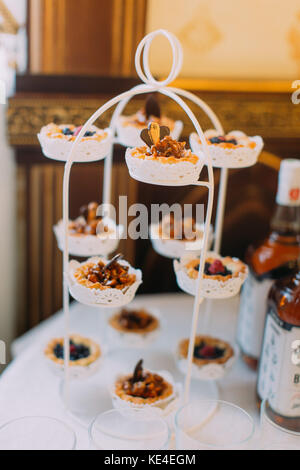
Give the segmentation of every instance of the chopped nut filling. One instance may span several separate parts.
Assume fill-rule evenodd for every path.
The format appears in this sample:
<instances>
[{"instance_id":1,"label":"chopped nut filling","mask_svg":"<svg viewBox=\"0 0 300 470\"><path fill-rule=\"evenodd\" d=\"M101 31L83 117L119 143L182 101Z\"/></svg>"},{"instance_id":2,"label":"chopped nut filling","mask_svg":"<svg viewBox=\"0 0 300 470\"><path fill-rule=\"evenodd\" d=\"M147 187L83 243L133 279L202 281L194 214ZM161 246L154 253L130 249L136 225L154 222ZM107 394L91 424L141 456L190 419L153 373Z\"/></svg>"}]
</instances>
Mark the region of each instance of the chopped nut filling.
<instances>
[{"instance_id":1,"label":"chopped nut filling","mask_svg":"<svg viewBox=\"0 0 300 470\"><path fill-rule=\"evenodd\" d=\"M169 136L166 136L155 145L152 146L150 151L148 151L147 155L151 155L156 158L161 157L173 157L178 159L182 158L186 156L186 152L185 148L186 142L179 142L173 139Z\"/></svg>"}]
</instances>

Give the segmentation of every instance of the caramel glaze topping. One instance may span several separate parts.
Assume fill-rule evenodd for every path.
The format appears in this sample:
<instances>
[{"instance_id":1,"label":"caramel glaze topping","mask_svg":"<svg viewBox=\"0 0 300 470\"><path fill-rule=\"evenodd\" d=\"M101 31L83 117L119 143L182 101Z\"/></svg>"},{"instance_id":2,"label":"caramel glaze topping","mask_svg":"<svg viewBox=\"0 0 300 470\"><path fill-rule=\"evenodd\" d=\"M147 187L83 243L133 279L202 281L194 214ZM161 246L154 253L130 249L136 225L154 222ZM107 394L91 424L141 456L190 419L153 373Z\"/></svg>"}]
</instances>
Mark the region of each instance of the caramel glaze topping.
<instances>
[{"instance_id":1,"label":"caramel glaze topping","mask_svg":"<svg viewBox=\"0 0 300 470\"><path fill-rule=\"evenodd\" d=\"M156 158L161 157L173 157L178 159L182 158L186 156L186 152L185 148L186 142L179 142L175 140L170 136L166 136L155 145L152 145L151 150L147 152L147 155L151 155Z\"/></svg>"},{"instance_id":2,"label":"caramel glaze topping","mask_svg":"<svg viewBox=\"0 0 300 470\"><path fill-rule=\"evenodd\" d=\"M196 229L197 231L196 223L195 219L191 219L191 226L189 230L190 233L188 238L185 237L185 223L184 219L180 222L176 221L176 220L173 214L170 214L169 226L167 228L169 231L169 235L171 239L178 239L191 241L196 239L197 238ZM162 224L161 225L161 232L163 235L164 229L164 228Z\"/></svg>"},{"instance_id":3,"label":"caramel glaze topping","mask_svg":"<svg viewBox=\"0 0 300 470\"><path fill-rule=\"evenodd\" d=\"M142 358L136 365L133 375L130 378L125 380L123 384L123 390L129 395L136 397L140 397L145 399L150 398L156 398L162 395L165 390L167 385L162 377L156 374L152 374L151 372L145 372L142 367L143 361Z\"/></svg>"},{"instance_id":4,"label":"caramel glaze topping","mask_svg":"<svg viewBox=\"0 0 300 470\"><path fill-rule=\"evenodd\" d=\"M97 235L97 227L99 223L102 219L102 217L97 216L98 203L92 202L87 205L80 207L80 214L84 221L80 220L71 222L69 226L70 233L75 234L80 234ZM108 227L104 225L103 230L104 232L108 232Z\"/></svg>"},{"instance_id":5,"label":"caramel glaze topping","mask_svg":"<svg viewBox=\"0 0 300 470\"><path fill-rule=\"evenodd\" d=\"M112 263L111 265L106 268L104 263L100 260L97 264L89 268L86 274L86 278L93 283L100 283L101 285L113 288L121 289L134 283L136 279L135 274L129 274L128 272L129 268L116 262Z\"/></svg>"}]
</instances>

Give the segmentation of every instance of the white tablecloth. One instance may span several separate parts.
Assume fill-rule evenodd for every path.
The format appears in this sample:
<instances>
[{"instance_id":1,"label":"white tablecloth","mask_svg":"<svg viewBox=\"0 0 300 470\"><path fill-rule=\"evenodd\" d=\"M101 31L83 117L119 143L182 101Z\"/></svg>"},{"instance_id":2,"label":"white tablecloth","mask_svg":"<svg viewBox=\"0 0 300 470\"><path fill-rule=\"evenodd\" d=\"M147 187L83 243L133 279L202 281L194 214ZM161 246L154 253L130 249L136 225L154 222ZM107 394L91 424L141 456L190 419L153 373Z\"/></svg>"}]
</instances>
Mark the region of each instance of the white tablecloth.
<instances>
[{"instance_id":1,"label":"white tablecloth","mask_svg":"<svg viewBox=\"0 0 300 470\"><path fill-rule=\"evenodd\" d=\"M0 425L13 418L31 415L45 415L55 417L63 420L72 426L77 436L77 449L89 449L89 444L87 428L81 425L66 412L58 392L60 380L46 367L43 355L43 348L49 339L63 335L63 314L59 311L56 315L14 342L12 350L14 359L2 375L0 379ZM152 352L163 351L168 361L174 361L174 351L179 340L189 335L190 331L193 303L193 298L182 294L137 296L137 302L149 308L158 308L162 316L163 329L159 338L150 347L148 354ZM251 414L258 424L258 413L255 402L255 394L256 374L249 370L239 358L229 373L219 384L219 398L238 404ZM107 317L110 312L106 310L88 307L75 303L71 306L71 331L97 339L104 348ZM237 297L230 300L214 301L211 328L210 333L226 340L234 341L239 297ZM140 353L132 351L134 361L140 359ZM97 375L97 380L101 381L101 368ZM205 308L205 302L201 307L202 312Z\"/></svg>"}]
</instances>

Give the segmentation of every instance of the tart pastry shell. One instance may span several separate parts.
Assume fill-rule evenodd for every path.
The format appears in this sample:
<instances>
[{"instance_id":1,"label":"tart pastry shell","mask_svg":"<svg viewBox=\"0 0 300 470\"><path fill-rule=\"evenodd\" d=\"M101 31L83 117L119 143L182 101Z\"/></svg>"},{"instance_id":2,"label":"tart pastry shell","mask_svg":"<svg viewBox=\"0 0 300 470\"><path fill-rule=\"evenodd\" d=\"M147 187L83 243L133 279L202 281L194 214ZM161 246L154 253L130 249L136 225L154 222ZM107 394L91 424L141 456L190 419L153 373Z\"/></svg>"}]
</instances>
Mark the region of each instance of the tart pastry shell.
<instances>
[{"instance_id":1,"label":"tart pastry shell","mask_svg":"<svg viewBox=\"0 0 300 470\"><path fill-rule=\"evenodd\" d=\"M258 157L262 150L264 145L263 140L260 136L247 137L242 131L232 131L229 136L237 139L242 138L248 140L248 144L243 145L243 144L235 146L222 147L222 144L214 144L208 145L209 152L213 167L222 168L240 168L253 166L257 161ZM198 135L195 133L190 134L190 146L193 152L199 155L204 155L203 146L199 139ZM214 130L209 130L204 133L205 136L217 136L218 132Z\"/></svg>"},{"instance_id":2,"label":"tart pastry shell","mask_svg":"<svg viewBox=\"0 0 300 470\"><path fill-rule=\"evenodd\" d=\"M161 331L161 323L159 311L155 310L145 309L148 313L154 317L155 321L152 325L151 323L148 328L132 330L127 329L122 327L118 324L117 319L118 312L111 316L108 322L107 335L108 340L111 346L117 346L131 348L145 348L157 339Z\"/></svg>"},{"instance_id":3,"label":"tart pastry shell","mask_svg":"<svg viewBox=\"0 0 300 470\"><path fill-rule=\"evenodd\" d=\"M79 142L76 147L74 158L74 162L91 162L103 159L110 153L113 142L113 138L111 129L107 128L102 131L107 135L100 141L93 139L87 139ZM68 160L70 152L75 141L70 141L53 137L49 137L42 127L41 132L37 135L42 148L43 154L48 158L65 162ZM95 126L91 126L91 131L100 130Z\"/></svg>"},{"instance_id":4,"label":"tart pastry shell","mask_svg":"<svg viewBox=\"0 0 300 470\"><path fill-rule=\"evenodd\" d=\"M175 384L174 380L170 373L166 371L156 371L153 373L160 375L167 382L169 386L166 391L165 396L155 400L151 399L143 399L139 397L132 397L124 393L120 393L116 385L126 377L132 374L118 376L114 384L111 388L112 399L114 408L119 409L131 410L135 412L140 409L149 409L164 417L169 416L177 408L180 398L181 392L181 388L180 384Z\"/></svg>"},{"instance_id":5,"label":"tart pastry shell","mask_svg":"<svg viewBox=\"0 0 300 470\"><path fill-rule=\"evenodd\" d=\"M90 354L88 357L69 362L69 371L71 379L83 379L88 377L97 372L100 366L102 357L102 351L97 343L88 338L84 338L79 335L73 335L75 334L69 336L74 342L83 344L90 348ZM56 357L54 353L54 348L58 343L63 344L64 342L64 338L53 338L47 345L44 351L45 358L50 369L57 375L64 378L64 360Z\"/></svg>"}]
</instances>

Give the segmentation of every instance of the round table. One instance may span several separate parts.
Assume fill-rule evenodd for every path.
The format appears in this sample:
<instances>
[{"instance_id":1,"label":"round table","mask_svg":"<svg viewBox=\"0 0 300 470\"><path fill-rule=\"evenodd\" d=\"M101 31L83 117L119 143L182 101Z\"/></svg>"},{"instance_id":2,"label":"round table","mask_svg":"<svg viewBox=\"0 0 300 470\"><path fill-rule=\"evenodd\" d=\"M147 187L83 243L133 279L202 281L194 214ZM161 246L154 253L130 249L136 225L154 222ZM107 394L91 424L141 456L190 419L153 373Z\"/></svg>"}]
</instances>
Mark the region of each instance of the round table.
<instances>
[{"instance_id":1,"label":"round table","mask_svg":"<svg viewBox=\"0 0 300 470\"><path fill-rule=\"evenodd\" d=\"M77 436L77 449L86 449L90 448L87 429L88 423L73 417L66 410L59 394L61 380L53 374L46 364L43 354L44 345L52 338L62 336L64 323L61 310L48 320L44 322L15 341L12 346L13 360L0 377L0 425L14 418L31 415L45 415L61 419L72 426ZM193 305L193 297L182 294L158 294L137 296L134 302L147 308L154 308L160 310L162 321L162 330L158 339L147 349L147 356L162 354L167 362L175 367L174 351L178 342L181 338L189 336L190 330ZM256 373L248 369L239 357L229 374L218 384L220 398L236 404L243 408L255 418L257 425L259 416L255 401ZM110 353L105 346L105 339L107 319L111 310L89 307L74 302L71 307L71 331L86 336L90 336L99 341L101 347L108 354L116 354L116 350ZM235 297L227 300L215 300L213 304L213 310L211 322L211 335L234 342L239 299ZM96 380L99 385L103 378L105 364L108 360L108 355L97 374L92 380ZM140 359L141 351L133 350L127 351L126 356L134 361ZM108 393L106 407L112 407ZM201 307L201 312L205 311L205 301ZM182 382L185 376L178 374Z\"/></svg>"}]
</instances>

